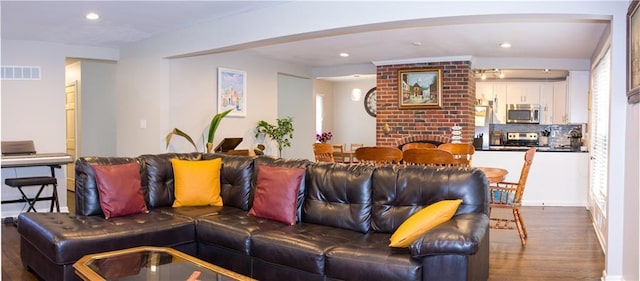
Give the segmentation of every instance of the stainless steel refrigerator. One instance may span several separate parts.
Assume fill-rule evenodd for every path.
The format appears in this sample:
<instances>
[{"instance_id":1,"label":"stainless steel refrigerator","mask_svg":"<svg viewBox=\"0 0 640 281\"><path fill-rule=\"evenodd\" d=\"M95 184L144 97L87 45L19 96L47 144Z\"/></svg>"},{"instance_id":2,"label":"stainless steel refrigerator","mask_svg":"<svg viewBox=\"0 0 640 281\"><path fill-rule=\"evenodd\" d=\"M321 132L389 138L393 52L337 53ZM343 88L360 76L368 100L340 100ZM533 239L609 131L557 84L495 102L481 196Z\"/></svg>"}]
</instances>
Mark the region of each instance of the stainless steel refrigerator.
<instances>
[{"instance_id":1,"label":"stainless steel refrigerator","mask_svg":"<svg viewBox=\"0 0 640 281\"><path fill-rule=\"evenodd\" d=\"M493 121L493 111L492 106L488 105L476 105L475 108L475 138L474 143L479 142L479 138L483 139L482 140L482 148L489 148L490 130L490 125Z\"/></svg>"}]
</instances>

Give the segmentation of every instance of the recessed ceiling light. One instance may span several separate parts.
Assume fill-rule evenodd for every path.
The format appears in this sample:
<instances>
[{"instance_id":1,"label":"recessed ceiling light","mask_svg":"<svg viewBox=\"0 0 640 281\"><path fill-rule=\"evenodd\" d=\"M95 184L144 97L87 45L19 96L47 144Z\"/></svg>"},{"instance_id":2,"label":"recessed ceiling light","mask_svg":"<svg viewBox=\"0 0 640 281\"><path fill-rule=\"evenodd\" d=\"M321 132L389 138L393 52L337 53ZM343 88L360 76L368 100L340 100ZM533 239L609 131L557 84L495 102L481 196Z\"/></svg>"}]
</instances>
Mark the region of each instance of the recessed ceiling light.
<instances>
[{"instance_id":1,"label":"recessed ceiling light","mask_svg":"<svg viewBox=\"0 0 640 281\"><path fill-rule=\"evenodd\" d=\"M423 43L419 41L415 41L411 43L411 45L416 46L421 46L422 44Z\"/></svg>"},{"instance_id":2,"label":"recessed ceiling light","mask_svg":"<svg viewBox=\"0 0 640 281\"><path fill-rule=\"evenodd\" d=\"M341 57L347 57L350 55L348 53L344 52L343 52L338 55Z\"/></svg>"},{"instance_id":3,"label":"recessed ceiling light","mask_svg":"<svg viewBox=\"0 0 640 281\"><path fill-rule=\"evenodd\" d=\"M498 45L502 48L510 48L512 45L511 44L507 42L502 42L504 43L501 43Z\"/></svg>"},{"instance_id":4,"label":"recessed ceiling light","mask_svg":"<svg viewBox=\"0 0 640 281\"><path fill-rule=\"evenodd\" d=\"M90 12L85 15L85 18L91 20L97 20L101 17L96 13Z\"/></svg>"}]
</instances>

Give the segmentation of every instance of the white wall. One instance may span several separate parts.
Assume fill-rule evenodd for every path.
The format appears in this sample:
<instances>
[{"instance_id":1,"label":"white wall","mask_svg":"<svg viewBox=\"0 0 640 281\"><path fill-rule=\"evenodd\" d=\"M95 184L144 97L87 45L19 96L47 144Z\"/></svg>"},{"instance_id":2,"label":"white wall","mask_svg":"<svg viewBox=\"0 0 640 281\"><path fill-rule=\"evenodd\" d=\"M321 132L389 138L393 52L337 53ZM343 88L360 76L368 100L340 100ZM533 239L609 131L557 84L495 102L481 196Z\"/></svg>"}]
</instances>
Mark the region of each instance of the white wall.
<instances>
[{"instance_id":1,"label":"white wall","mask_svg":"<svg viewBox=\"0 0 640 281\"><path fill-rule=\"evenodd\" d=\"M309 78L304 78L282 74L278 74L278 118L283 118L292 117L294 130L291 142L291 146L283 148L282 157L291 158L314 159L312 145L315 141L315 109L314 111L315 98L313 92L313 80ZM273 120L272 124L277 124Z\"/></svg>"},{"instance_id":2,"label":"white wall","mask_svg":"<svg viewBox=\"0 0 640 281\"><path fill-rule=\"evenodd\" d=\"M81 124L78 129L79 136L78 143L80 144L78 153L78 157L87 156L116 156L117 152L116 145L117 135L116 131L118 111L118 105L116 101L116 63L112 61L80 60L81 76L81 81L79 89L78 120L81 120Z\"/></svg>"},{"instance_id":3,"label":"white wall","mask_svg":"<svg viewBox=\"0 0 640 281\"><path fill-rule=\"evenodd\" d=\"M367 146L372 146L376 144L376 118L367 114L364 107L364 98L367 92L372 88L376 86L376 77L368 79L360 80L349 82L334 82L333 95L333 138L330 142L337 143L342 143L346 145L346 149L349 149L349 144L354 143L361 143ZM359 88L362 92L362 99L359 101L351 101L351 93L354 88Z\"/></svg>"},{"instance_id":4,"label":"white wall","mask_svg":"<svg viewBox=\"0 0 640 281\"><path fill-rule=\"evenodd\" d=\"M230 68L245 71L247 75L247 117L225 117L218 128L213 143L216 144L226 137L243 137L244 139L237 149L251 149L263 141L255 139L254 129L259 119L274 124L278 113L278 72L289 73L301 73L309 70L297 66L266 59L256 55L244 52L223 55L209 55L185 58L178 58L169 60L170 67L167 118L168 124L156 126L154 119L149 118L148 123L154 122L154 128L148 127L147 131L156 130L158 135L145 139L129 139L124 151L132 151L130 155L137 155L135 150L156 151L152 153L165 152L164 136L174 127L181 129L191 136L198 144L199 150L202 151L202 133L208 130L210 120L217 112L217 75L218 67ZM181 138L173 137L168 151L188 152L193 150L192 146ZM130 118L137 116L155 116L157 108L140 105L140 109L130 114ZM308 121L306 116L294 116L294 124L313 128L313 120ZM304 102L312 106L312 92L310 87L306 92L298 92L297 94L305 97ZM277 148L266 152L271 155L277 155ZM307 108L298 104L285 105L289 107ZM154 98L154 94L147 94L149 100ZM299 132L294 132L294 138L300 137ZM144 103L144 99L135 99L135 103L140 101ZM128 128L133 126L129 124L124 125ZM139 132L146 129L134 129ZM135 119L128 123L135 124Z\"/></svg>"},{"instance_id":5,"label":"white wall","mask_svg":"<svg viewBox=\"0 0 640 281\"><path fill-rule=\"evenodd\" d=\"M38 153L56 153L65 151L65 58L70 57L87 57L91 58L113 60L117 59L119 54L118 50L112 49L57 44L40 42L3 40L1 57L2 65L27 66L40 66L42 80L21 81L3 80L1 84L1 132L3 141L18 140L33 140ZM35 167L31 168L2 168L2 200L19 199L19 191L4 185L4 178L43 175L50 175L49 169L44 167ZM66 194L66 182L63 177L66 166L61 169L56 169L56 176L58 180L58 195L62 211L67 211ZM25 209L25 204L18 203L2 205L2 217L16 216ZM38 210L48 210L48 202L42 201L37 203ZM33 188L27 188L28 195L34 195ZM43 194L51 194L51 188L47 188Z\"/></svg>"}]
</instances>

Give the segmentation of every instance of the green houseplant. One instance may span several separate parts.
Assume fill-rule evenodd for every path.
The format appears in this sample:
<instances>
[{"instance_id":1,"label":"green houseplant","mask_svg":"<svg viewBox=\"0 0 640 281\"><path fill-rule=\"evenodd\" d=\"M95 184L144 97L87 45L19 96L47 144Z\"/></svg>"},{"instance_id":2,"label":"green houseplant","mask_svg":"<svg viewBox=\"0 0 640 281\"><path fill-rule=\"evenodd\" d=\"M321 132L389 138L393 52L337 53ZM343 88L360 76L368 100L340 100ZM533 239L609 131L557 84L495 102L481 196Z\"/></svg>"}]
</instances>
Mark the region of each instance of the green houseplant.
<instances>
[{"instance_id":1,"label":"green houseplant","mask_svg":"<svg viewBox=\"0 0 640 281\"><path fill-rule=\"evenodd\" d=\"M210 123L206 145L206 152L210 154L213 147L213 140L217 129L222 119L232 111L233 109L228 110L214 115ZM185 138L188 142L192 144L196 152L198 150L197 146L193 139L187 134L178 128L175 128L167 134L166 139L166 147L168 147L173 135L176 135Z\"/></svg>"},{"instance_id":2,"label":"green houseplant","mask_svg":"<svg viewBox=\"0 0 640 281\"><path fill-rule=\"evenodd\" d=\"M263 120L258 121L256 128L256 137L262 134L267 136L278 143L279 156L282 157L282 150L286 147L290 147L291 145L290 139L292 139L294 130L292 117L285 117L287 118L276 119L277 125L271 124Z\"/></svg>"}]
</instances>

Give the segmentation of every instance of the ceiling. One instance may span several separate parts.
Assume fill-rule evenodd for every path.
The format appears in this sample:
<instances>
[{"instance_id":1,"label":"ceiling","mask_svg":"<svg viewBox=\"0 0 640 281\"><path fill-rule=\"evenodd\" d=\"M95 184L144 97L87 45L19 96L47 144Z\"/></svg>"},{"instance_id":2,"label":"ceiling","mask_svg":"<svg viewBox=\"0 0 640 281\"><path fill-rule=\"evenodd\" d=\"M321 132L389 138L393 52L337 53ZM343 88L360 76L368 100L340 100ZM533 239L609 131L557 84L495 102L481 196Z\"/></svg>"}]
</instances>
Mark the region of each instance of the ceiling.
<instances>
[{"instance_id":1,"label":"ceiling","mask_svg":"<svg viewBox=\"0 0 640 281\"><path fill-rule=\"evenodd\" d=\"M248 50L274 59L316 67L330 67L415 58L454 56L528 58L590 59L602 35L609 26L609 21L578 19L574 17L547 16L534 16L469 17L439 21L427 20L374 25L282 38L251 45ZM185 28L201 23L286 3L272 1L74 1L1 1L1 40L28 40L92 46L119 48L136 41L143 40L152 36ZM97 12L102 16L97 22L90 22L83 17L88 12ZM499 43L507 41L513 45L510 49L499 48ZM351 55L345 58L337 55L342 51ZM241 46L230 47L234 50L246 48Z\"/></svg>"}]
</instances>

